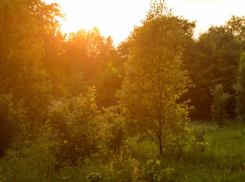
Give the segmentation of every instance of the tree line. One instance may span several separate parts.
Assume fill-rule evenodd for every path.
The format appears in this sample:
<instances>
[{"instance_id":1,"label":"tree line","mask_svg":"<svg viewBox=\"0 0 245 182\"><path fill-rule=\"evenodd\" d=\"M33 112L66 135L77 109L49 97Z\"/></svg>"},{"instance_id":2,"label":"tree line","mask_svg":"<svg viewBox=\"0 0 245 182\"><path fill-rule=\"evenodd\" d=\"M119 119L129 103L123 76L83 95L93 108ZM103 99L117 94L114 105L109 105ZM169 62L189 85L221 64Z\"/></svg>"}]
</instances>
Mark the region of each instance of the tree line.
<instances>
[{"instance_id":1,"label":"tree line","mask_svg":"<svg viewBox=\"0 0 245 182\"><path fill-rule=\"evenodd\" d=\"M234 16L222 26L211 26L206 33L201 34L197 40L193 38L193 31L195 27L195 22L190 22L182 17L174 16L172 11L168 9L164 1L152 1L151 6L140 26L135 26L128 38L117 47L113 47L113 41L110 36L106 38L101 35L98 28L94 28L88 31L83 30L67 35L62 33L57 17L65 17L57 3L47 4L39 0L8 0L0 2L0 134L0 156L4 156L9 149L17 150L23 147L29 147L39 142L45 143L49 151L62 163L68 163L74 165L85 161L87 157L92 157L102 153L118 152L122 146L126 144L129 138L137 136L139 140L150 139L158 146L160 155L165 151L181 156L182 148L190 141L191 129L187 127L190 120L213 118L216 121L221 122L227 118L244 117L244 79L245 19Z\"/></svg>"}]
</instances>

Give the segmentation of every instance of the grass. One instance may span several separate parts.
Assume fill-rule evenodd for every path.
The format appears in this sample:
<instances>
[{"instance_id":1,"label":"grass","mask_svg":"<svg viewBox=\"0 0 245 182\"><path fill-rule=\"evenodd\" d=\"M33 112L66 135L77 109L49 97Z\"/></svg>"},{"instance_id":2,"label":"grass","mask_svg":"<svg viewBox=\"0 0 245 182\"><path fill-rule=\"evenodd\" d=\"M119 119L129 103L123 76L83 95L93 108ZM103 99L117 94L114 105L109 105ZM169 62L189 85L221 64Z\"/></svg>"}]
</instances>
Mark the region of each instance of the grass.
<instances>
[{"instance_id":1,"label":"grass","mask_svg":"<svg viewBox=\"0 0 245 182\"><path fill-rule=\"evenodd\" d=\"M140 182L149 181L177 181L186 182L191 181L195 182L202 181L208 182L219 181L245 181L245 128L243 123L233 122L226 122L223 127L217 125L212 123L201 123L195 122L190 125L197 130L197 135L204 136L203 140L196 144L190 144L183 153L181 159L170 155L164 155L161 159L156 155L152 155L149 159L149 153L157 154L158 150L156 146L148 140L141 143L134 143L130 148L126 148L117 155L112 155L105 159L98 156L96 158L86 161L86 163L76 167L65 167L58 170L55 167L56 162L54 157L48 151L44 146L37 146L27 149L23 149L19 151L9 151L8 155L4 158L0 159L0 182L4 181L29 182L41 182L80 181L94 181L123 182L136 181Z\"/></svg>"},{"instance_id":2,"label":"grass","mask_svg":"<svg viewBox=\"0 0 245 182\"><path fill-rule=\"evenodd\" d=\"M190 156L191 152L187 153L184 166L191 169L183 173L188 174L186 179L192 179L189 181L245 181L245 172L244 174L245 160L244 148L245 144L245 135L244 124L235 122L227 122L222 128L216 125L211 123L201 124L197 127L203 127L206 131L205 140L208 144L205 152L198 152L191 154Z\"/></svg>"}]
</instances>

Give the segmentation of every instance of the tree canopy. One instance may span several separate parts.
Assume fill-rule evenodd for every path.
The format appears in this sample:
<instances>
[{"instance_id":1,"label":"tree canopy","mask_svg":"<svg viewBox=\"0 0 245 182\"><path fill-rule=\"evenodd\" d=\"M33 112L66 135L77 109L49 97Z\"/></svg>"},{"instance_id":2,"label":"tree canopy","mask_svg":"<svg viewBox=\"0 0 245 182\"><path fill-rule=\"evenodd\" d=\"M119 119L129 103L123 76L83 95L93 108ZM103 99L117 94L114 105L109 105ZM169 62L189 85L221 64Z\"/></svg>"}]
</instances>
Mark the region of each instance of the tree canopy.
<instances>
[{"instance_id":1,"label":"tree canopy","mask_svg":"<svg viewBox=\"0 0 245 182\"><path fill-rule=\"evenodd\" d=\"M186 38L192 35L196 23L189 22L181 17L174 16L166 8L163 0L158 3L153 1L151 8L146 17L142 22L142 26L135 27L128 40L132 46L129 53L129 58L126 64L126 75L122 84L122 88L118 93L121 102L128 110L130 120L128 124L132 126L133 130L144 133L157 144L160 150L161 155L164 148L170 147L169 143L173 144L175 140L181 140L179 136L183 134L184 126L187 121L187 113L183 104L176 104L176 100L187 91L187 87L191 85L187 72L181 69L181 61L180 56L184 47Z\"/></svg>"},{"instance_id":2,"label":"tree canopy","mask_svg":"<svg viewBox=\"0 0 245 182\"><path fill-rule=\"evenodd\" d=\"M193 137L188 139L190 132L187 124L189 120L214 118L212 122L222 123L226 119L238 117L244 120L244 100L245 19L234 16L223 25L219 26L211 26L208 31L200 35L198 39L194 39L193 32L196 24L182 17L174 16L171 10L167 8L164 0L153 0L149 10L139 26L135 26L128 38L117 47L113 46L113 39L109 36L105 38L95 26L87 31L83 29L68 35L61 32L58 18L64 18L59 5L55 3L47 4L40 0L6 0L0 2L0 157L7 154L10 149L17 150L21 148L40 145L61 164L77 165L99 155L107 157L122 152L133 140L150 139L158 146L161 156L166 152L180 154L185 144L195 145L189 141L196 137L196 142L203 144L205 132L194 132ZM189 110L190 106L194 106L197 111ZM131 169L137 165L129 162Z\"/></svg>"}]
</instances>

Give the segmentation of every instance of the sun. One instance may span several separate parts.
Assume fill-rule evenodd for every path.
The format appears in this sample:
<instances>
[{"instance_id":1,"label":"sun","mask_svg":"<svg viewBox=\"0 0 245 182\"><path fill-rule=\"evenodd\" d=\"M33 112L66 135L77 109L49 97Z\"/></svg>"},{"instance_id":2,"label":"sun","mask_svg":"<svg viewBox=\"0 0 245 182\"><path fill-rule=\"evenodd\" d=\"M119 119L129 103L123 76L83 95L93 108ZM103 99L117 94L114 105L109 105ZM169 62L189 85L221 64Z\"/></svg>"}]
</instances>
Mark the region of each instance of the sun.
<instances>
[{"instance_id":1,"label":"sun","mask_svg":"<svg viewBox=\"0 0 245 182\"><path fill-rule=\"evenodd\" d=\"M63 0L44 0L47 4L56 2L61 6L61 10L66 16L66 21L59 19L60 23L62 24L61 29L63 33L77 32L78 30L83 29L87 30L95 27L99 28L101 35L106 37L111 36L113 40L115 45L125 40L133 29L134 25L140 25L140 20L145 17L145 13L149 8L150 2L151 0L103 0L75 0L71 1Z\"/></svg>"},{"instance_id":2,"label":"sun","mask_svg":"<svg viewBox=\"0 0 245 182\"><path fill-rule=\"evenodd\" d=\"M62 33L76 32L81 29L89 30L96 26L100 31L101 35L106 37L111 36L114 42L114 46L125 40L133 29L134 25L141 25L141 20L144 19L147 11L150 7L151 0L74 0L70 1L66 0L44 0L47 4L57 2L61 7L61 11L66 14L66 21L60 19ZM237 0L229 1L231 0L165 0L168 7L173 9L174 16L182 16L190 21L196 21L196 28L193 36L198 39L199 33L206 32L211 25L219 26L227 21L231 18L231 15L244 16L245 1Z\"/></svg>"}]
</instances>

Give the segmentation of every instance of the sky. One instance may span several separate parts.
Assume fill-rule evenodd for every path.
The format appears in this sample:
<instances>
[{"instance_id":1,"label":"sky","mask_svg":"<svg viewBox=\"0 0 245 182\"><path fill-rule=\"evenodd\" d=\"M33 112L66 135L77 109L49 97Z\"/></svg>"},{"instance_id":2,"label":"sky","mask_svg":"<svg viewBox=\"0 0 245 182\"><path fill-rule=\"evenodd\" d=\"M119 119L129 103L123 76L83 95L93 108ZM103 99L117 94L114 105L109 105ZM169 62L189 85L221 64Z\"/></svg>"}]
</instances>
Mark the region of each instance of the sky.
<instances>
[{"instance_id":1,"label":"sky","mask_svg":"<svg viewBox=\"0 0 245 182\"><path fill-rule=\"evenodd\" d=\"M116 46L127 38L135 25L137 26L141 25L140 21L145 18L146 13L150 6L151 0L70 0L72 1L64 0L44 0L47 4L57 2L61 7L61 11L66 14L66 21L60 20L62 25L61 29L63 33L76 32L81 29L85 29L87 30L95 27L99 28L102 36L106 37L111 36ZM220 26L230 19L233 14L240 17L245 16L245 0L165 0L168 7L171 8L175 16L182 16L190 21L196 21L196 27L194 31L194 37L198 38L199 34L206 32L211 25Z\"/></svg>"}]
</instances>

